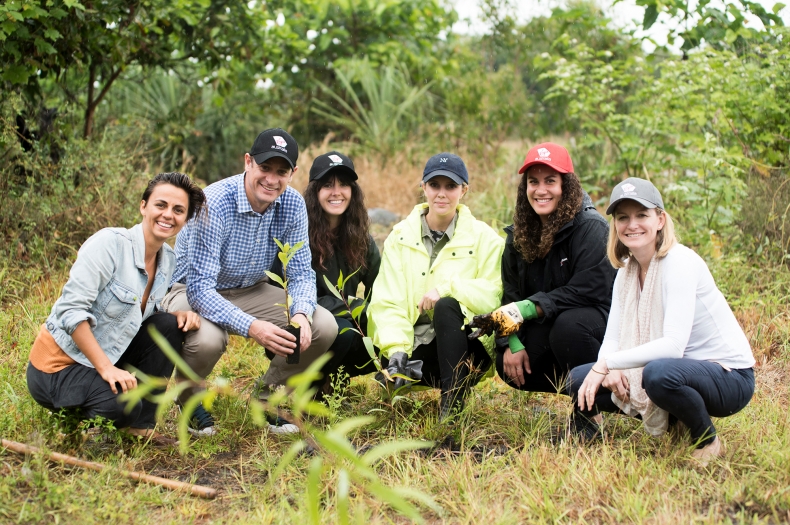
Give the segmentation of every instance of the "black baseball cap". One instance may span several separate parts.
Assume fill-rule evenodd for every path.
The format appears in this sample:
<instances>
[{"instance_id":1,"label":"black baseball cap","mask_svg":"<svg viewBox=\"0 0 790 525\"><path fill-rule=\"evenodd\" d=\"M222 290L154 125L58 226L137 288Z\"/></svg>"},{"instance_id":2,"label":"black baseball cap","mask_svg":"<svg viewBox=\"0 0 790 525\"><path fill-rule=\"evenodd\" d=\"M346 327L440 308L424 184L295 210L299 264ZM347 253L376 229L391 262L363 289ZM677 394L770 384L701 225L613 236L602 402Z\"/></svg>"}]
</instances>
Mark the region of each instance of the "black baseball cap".
<instances>
[{"instance_id":1,"label":"black baseball cap","mask_svg":"<svg viewBox=\"0 0 790 525\"><path fill-rule=\"evenodd\" d=\"M618 204L624 200L632 200L637 202L649 209L656 208L664 209L663 201L660 193L656 187L649 181L644 179L631 177L624 180L617 185L613 190L610 198L610 202L606 210L606 215L611 215Z\"/></svg>"},{"instance_id":2,"label":"black baseball cap","mask_svg":"<svg viewBox=\"0 0 790 525\"><path fill-rule=\"evenodd\" d=\"M335 175L347 178L354 181L358 179L358 176L354 169L354 165L350 158L336 151L331 151L315 158L311 167L309 175L309 181L319 180L328 175Z\"/></svg>"},{"instance_id":3,"label":"black baseball cap","mask_svg":"<svg viewBox=\"0 0 790 525\"><path fill-rule=\"evenodd\" d=\"M272 128L262 132L257 136L249 153L254 159L256 164L260 164L269 159L275 157L280 157L286 159L293 170L296 166L298 156L298 145L295 139L287 132L280 128Z\"/></svg>"},{"instance_id":4,"label":"black baseball cap","mask_svg":"<svg viewBox=\"0 0 790 525\"><path fill-rule=\"evenodd\" d=\"M467 169L462 159L458 156L451 153L444 152L433 156L427 161L423 174L422 182L426 182L436 176L446 176L458 184L468 184L469 179Z\"/></svg>"}]
</instances>

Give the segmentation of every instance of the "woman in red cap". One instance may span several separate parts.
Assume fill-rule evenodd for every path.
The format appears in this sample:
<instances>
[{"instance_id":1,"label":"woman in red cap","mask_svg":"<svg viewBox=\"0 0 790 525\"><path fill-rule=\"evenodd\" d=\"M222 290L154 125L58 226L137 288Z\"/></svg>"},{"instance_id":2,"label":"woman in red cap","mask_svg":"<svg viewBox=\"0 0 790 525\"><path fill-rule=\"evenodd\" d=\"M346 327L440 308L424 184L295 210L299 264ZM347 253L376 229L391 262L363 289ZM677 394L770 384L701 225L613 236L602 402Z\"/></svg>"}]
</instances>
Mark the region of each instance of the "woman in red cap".
<instances>
[{"instance_id":1,"label":"woman in red cap","mask_svg":"<svg viewBox=\"0 0 790 525\"><path fill-rule=\"evenodd\" d=\"M519 173L523 175L519 186L513 225L506 227L507 238L502 260L503 306L490 314L476 317L472 324L481 334L497 331L497 372L508 385L526 391L564 393L563 382L570 369L596 360L606 327L615 272L606 255L608 224L595 209L590 198L582 188L567 150L558 144L547 142L531 148Z\"/></svg>"}]
</instances>

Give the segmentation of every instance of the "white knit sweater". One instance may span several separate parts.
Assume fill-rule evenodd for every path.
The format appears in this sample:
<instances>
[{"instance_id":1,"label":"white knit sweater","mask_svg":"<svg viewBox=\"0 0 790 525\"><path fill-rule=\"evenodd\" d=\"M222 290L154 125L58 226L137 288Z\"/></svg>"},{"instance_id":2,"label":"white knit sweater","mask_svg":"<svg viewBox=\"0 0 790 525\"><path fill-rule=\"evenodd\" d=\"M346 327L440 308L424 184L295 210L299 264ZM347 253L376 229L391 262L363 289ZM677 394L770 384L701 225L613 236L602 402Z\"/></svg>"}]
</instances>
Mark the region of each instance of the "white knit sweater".
<instances>
[{"instance_id":1,"label":"white knit sweater","mask_svg":"<svg viewBox=\"0 0 790 525\"><path fill-rule=\"evenodd\" d=\"M728 368L739 369L753 367L755 360L748 341L724 297L717 287L705 262L692 250L682 245L678 245L671 249L662 264L662 290L664 317L662 337L628 350L618 351L619 343L620 308L619 301L612 301L605 337L599 353L599 358L605 358L609 369L622 369L642 367L656 359L685 357L690 359L714 361ZM625 269L620 269L615 280L613 297L619 297L619 288L622 284Z\"/></svg>"}]
</instances>

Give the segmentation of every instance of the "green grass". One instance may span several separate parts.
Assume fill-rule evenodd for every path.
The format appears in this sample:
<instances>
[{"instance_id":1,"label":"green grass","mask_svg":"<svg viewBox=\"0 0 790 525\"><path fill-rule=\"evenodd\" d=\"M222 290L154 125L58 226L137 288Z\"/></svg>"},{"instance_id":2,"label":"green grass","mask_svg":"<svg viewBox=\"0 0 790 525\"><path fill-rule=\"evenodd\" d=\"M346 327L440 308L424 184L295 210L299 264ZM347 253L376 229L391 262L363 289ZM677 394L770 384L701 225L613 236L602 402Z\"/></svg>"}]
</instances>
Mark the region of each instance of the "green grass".
<instances>
[{"instance_id":1,"label":"green grass","mask_svg":"<svg viewBox=\"0 0 790 525\"><path fill-rule=\"evenodd\" d=\"M757 390L751 404L736 416L715 421L726 446L725 457L703 469L690 462L688 436L667 435L659 439L648 438L636 421L614 416L605 418L605 442L582 449L570 442L551 444L550 435L565 424L571 406L564 396L522 394L493 379L475 389L466 412L455 427L437 423L438 392L415 393L392 407L380 401L372 378L355 379L328 420L338 422L355 415L372 415L373 421L349 436L357 448L402 439L430 440L437 444L429 450L396 454L374 465L382 483L415 489L431 497L438 507L419 507L428 523L690 523L750 522L775 523L790 520L790 422L787 414L790 373L790 318L786 300L790 284L787 270L756 269L738 262L718 262L712 268L752 341L758 358ZM83 442L61 438L54 417L30 400L23 376L30 345L67 275L61 271L19 301L9 301L0 312L0 432L3 437L119 467L219 488L220 498L208 501L129 481L111 470L98 473L52 464L37 456L25 457L7 451L0 454L0 522L39 523L310 523L308 469L315 456L299 456L275 480L269 477L296 438L276 436L255 426L245 398L255 379L268 365L259 347L235 336L215 372L229 378L237 396L219 398L213 408L222 430L218 436L193 442L186 455L110 438ZM405 523L410 522L377 498L351 485L349 523ZM316 511L319 523L338 523L337 491L341 467L349 465L323 454L326 466L317 485L321 504ZM163 432L175 436L176 410L169 411Z\"/></svg>"}]
</instances>

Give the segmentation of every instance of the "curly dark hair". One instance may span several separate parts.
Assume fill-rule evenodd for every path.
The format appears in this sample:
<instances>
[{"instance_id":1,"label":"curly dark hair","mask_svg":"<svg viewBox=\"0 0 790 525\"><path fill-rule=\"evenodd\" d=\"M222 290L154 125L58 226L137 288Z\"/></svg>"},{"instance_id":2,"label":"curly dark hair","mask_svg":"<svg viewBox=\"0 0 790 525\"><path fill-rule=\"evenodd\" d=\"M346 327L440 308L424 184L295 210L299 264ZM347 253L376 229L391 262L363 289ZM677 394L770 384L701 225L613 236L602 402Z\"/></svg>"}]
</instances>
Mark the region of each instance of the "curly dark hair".
<instances>
[{"instance_id":1,"label":"curly dark hair","mask_svg":"<svg viewBox=\"0 0 790 525\"><path fill-rule=\"evenodd\" d=\"M523 175L519 185L516 206L514 214L514 244L517 250L528 263L544 258L549 252L553 244L556 232L564 225L573 219L580 209L584 193L578 178L574 173L567 173L561 174L561 183L562 195L557 207L548 217L545 226L530 204L527 195L528 175L529 169Z\"/></svg>"},{"instance_id":2,"label":"curly dark hair","mask_svg":"<svg viewBox=\"0 0 790 525\"><path fill-rule=\"evenodd\" d=\"M314 269L326 269L325 262L333 256L337 248L341 249L346 261L351 268L366 268L366 256L369 245L369 219L364 201L364 193L356 182L339 175L339 177L351 187L351 199L348 207L341 217L340 223L335 231L330 228L318 199L318 193L322 186L328 183L333 184L338 175L334 175L330 173L321 179L310 182L305 190L304 195L308 215L309 233L309 241L312 254L312 265Z\"/></svg>"},{"instance_id":3,"label":"curly dark hair","mask_svg":"<svg viewBox=\"0 0 790 525\"><path fill-rule=\"evenodd\" d=\"M200 214L205 205L206 199L204 192L190 177L182 173L176 172L167 172L165 173L160 173L150 180L140 199L147 202L156 186L163 184L169 184L185 191L188 196L188 204L187 221Z\"/></svg>"}]
</instances>

